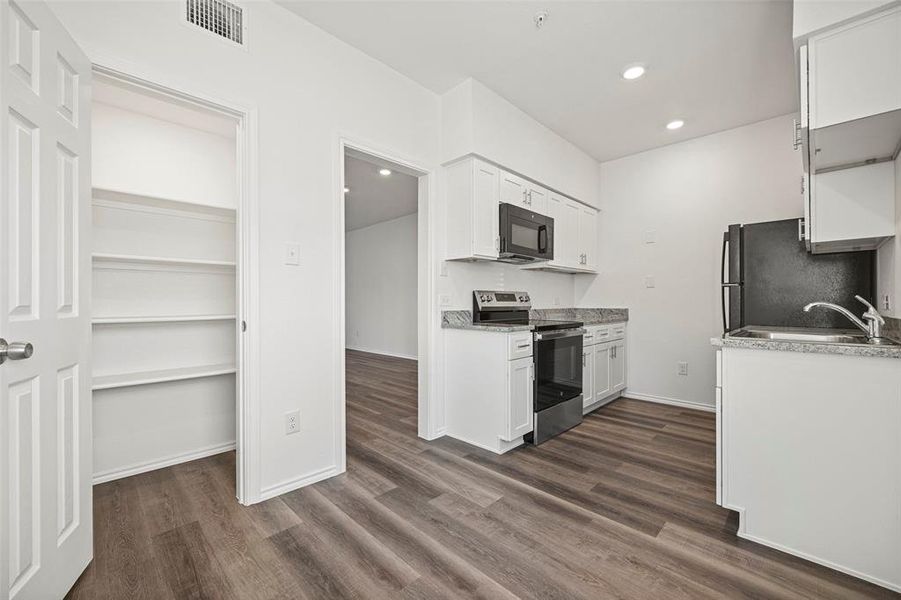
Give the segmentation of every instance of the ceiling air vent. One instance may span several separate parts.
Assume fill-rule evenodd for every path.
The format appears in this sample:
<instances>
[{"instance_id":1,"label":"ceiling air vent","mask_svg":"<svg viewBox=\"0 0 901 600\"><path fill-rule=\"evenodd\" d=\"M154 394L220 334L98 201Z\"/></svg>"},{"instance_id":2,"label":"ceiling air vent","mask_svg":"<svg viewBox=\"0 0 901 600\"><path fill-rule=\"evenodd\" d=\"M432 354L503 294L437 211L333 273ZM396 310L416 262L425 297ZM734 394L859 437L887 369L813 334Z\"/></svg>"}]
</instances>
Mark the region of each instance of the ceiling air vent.
<instances>
[{"instance_id":1,"label":"ceiling air vent","mask_svg":"<svg viewBox=\"0 0 901 600\"><path fill-rule=\"evenodd\" d=\"M241 7L225 0L187 0L186 16L189 23L196 25L214 34L238 44L243 44L243 11Z\"/></svg>"}]
</instances>

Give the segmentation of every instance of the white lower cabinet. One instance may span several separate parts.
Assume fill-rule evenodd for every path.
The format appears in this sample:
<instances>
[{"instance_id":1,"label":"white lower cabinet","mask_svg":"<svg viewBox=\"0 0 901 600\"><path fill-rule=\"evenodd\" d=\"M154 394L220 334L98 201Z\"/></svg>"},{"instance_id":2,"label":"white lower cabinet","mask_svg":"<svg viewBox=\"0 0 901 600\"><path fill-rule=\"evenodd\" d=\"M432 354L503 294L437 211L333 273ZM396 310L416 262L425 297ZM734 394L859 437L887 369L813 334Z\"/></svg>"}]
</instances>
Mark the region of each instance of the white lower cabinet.
<instances>
[{"instance_id":1,"label":"white lower cabinet","mask_svg":"<svg viewBox=\"0 0 901 600\"><path fill-rule=\"evenodd\" d=\"M593 366L596 347L592 345L583 347L582 363L583 371L583 408L587 407L594 403L594 370Z\"/></svg>"},{"instance_id":2,"label":"white lower cabinet","mask_svg":"<svg viewBox=\"0 0 901 600\"><path fill-rule=\"evenodd\" d=\"M625 323L597 326L588 326L584 337L583 358L583 409L595 406L602 401L611 399L626 387L625 346Z\"/></svg>"},{"instance_id":3,"label":"white lower cabinet","mask_svg":"<svg viewBox=\"0 0 901 600\"><path fill-rule=\"evenodd\" d=\"M593 364L594 400L597 401L601 400L612 392L611 377L611 343L597 344L594 348Z\"/></svg>"},{"instance_id":4,"label":"white lower cabinet","mask_svg":"<svg viewBox=\"0 0 901 600\"><path fill-rule=\"evenodd\" d=\"M611 392L619 391L625 388L626 374L625 355L625 342L622 338L621 340L610 343L610 348L609 367Z\"/></svg>"},{"instance_id":5,"label":"white lower cabinet","mask_svg":"<svg viewBox=\"0 0 901 600\"><path fill-rule=\"evenodd\" d=\"M504 441L512 441L532 431L533 427L533 391L534 369L532 356L515 360L509 362L508 373L507 400L505 404L506 412Z\"/></svg>"},{"instance_id":6,"label":"white lower cabinet","mask_svg":"<svg viewBox=\"0 0 901 600\"><path fill-rule=\"evenodd\" d=\"M447 329L445 333L445 377L446 429L447 435L498 454L506 452L522 444L522 437L533 430L533 390L534 374L531 330L508 333L489 331Z\"/></svg>"}]
</instances>

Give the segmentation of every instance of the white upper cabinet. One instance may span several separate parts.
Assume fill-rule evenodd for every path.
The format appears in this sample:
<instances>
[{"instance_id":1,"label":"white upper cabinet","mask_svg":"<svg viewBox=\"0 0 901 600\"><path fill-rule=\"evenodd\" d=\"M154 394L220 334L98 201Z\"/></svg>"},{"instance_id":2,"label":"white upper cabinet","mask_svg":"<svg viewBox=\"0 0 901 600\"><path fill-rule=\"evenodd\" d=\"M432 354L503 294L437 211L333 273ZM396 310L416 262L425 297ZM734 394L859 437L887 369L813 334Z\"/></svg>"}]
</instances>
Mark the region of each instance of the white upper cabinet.
<instances>
[{"instance_id":1,"label":"white upper cabinet","mask_svg":"<svg viewBox=\"0 0 901 600\"><path fill-rule=\"evenodd\" d=\"M597 237L598 225L598 210L585 206L580 207L581 212L578 223L579 251L579 264L585 270L591 272L596 272L597 268L597 249L598 241Z\"/></svg>"},{"instance_id":2,"label":"white upper cabinet","mask_svg":"<svg viewBox=\"0 0 901 600\"><path fill-rule=\"evenodd\" d=\"M810 248L812 252L819 253L874 249L887 238L895 235L895 169L892 161L816 174L812 178L813 184L810 193Z\"/></svg>"},{"instance_id":3,"label":"white upper cabinet","mask_svg":"<svg viewBox=\"0 0 901 600\"><path fill-rule=\"evenodd\" d=\"M468 158L447 167L445 174L447 213L446 217L447 235L447 260L473 259L494 260L498 259L499 233L499 192L500 170L487 162L474 158Z\"/></svg>"},{"instance_id":4,"label":"white upper cabinet","mask_svg":"<svg viewBox=\"0 0 901 600\"><path fill-rule=\"evenodd\" d=\"M892 158L901 143L901 6L892 10L861 18L813 36L799 49L799 63L801 91L801 140L805 154L805 169L815 173L856 166Z\"/></svg>"},{"instance_id":5,"label":"white upper cabinet","mask_svg":"<svg viewBox=\"0 0 901 600\"><path fill-rule=\"evenodd\" d=\"M901 109L901 11L896 10L860 20L814 37L809 40L809 85L813 87L810 99L810 126L816 129Z\"/></svg>"},{"instance_id":6,"label":"white upper cabinet","mask_svg":"<svg viewBox=\"0 0 901 600\"><path fill-rule=\"evenodd\" d=\"M529 210L530 210L543 215L548 215L548 205L549 191L542 187L530 182L527 182L526 196Z\"/></svg>"},{"instance_id":7,"label":"white upper cabinet","mask_svg":"<svg viewBox=\"0 0 901 600\"><path fill-rule=\"evenodd\" d=\"M497 260L499 247L499 204L506 203L554 218L554 260L525 266L527 268L575 273L594 272L596 268L597 224L597 210L503 169L477 157L471 156L451 164L445 168L447 246L446 260Z\"/></svg>"},{"instance_id":8,"label":"white upper cabinet","mask_svg":"<svg viewBox=\"0 0 901 600\"><path fill-rule=\"evenodd\" d=\"M895 235L895 181L892 162L901 144L901 6L845 22L810 36L798 52L801 113L796 143L801 146L805 176L801 189L804 199L805 216L804 239L812 253L821 253L874 249L888 237Z\"/></svg>"},{"instance_id":9,"label":"white upper cabinet","mask_svg":"<svg viewBox=\"0 0 901 600\"><path fill-rule=\"evenodd\" d=\"M510 204L524 208L529 209L527 194L528 189L526 181L520 177L511 173L499 169L500 175L500 202Z\"/></svg>"}]
</instances>

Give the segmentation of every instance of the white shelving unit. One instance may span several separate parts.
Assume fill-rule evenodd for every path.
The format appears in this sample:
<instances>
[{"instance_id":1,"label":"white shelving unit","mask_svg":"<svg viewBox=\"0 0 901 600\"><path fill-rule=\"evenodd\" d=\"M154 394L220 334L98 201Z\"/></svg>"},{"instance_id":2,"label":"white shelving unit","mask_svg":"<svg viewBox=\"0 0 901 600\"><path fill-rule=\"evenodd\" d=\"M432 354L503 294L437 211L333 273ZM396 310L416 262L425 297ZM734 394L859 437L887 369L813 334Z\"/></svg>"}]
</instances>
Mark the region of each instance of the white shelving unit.
<instances>
[{"instance_id":1,"label":"white shelving unit","mask_svg":"<svg viewBox=\"0 0 901 600\"><path fill-rule=\"evenodd\" d=\"M234 422L226 416L234 410L236 365L235 244L235 210L106 189L94 190L94 313L92 321L94 331L95 455L98 482L134 474L137 464L142 472L173 463L173 455L189 460L210 447L233 448ZM144 415L127 425L127 436L108 428L120 422L124 414Z\"/></svg>"},{"instance_id":2,"label":"white shelving unit","mask_svg":"<svg viewBox=\"0 0 901 600\"><path fill-rule=\"evenodd\" d=\"M199 366L138 372L104 376L97 376L93 377L92 389L96 391L145 385L159 383L188 380L236 373L236 366L232 364L216 364Z\"/></svg>"}]
</instances>

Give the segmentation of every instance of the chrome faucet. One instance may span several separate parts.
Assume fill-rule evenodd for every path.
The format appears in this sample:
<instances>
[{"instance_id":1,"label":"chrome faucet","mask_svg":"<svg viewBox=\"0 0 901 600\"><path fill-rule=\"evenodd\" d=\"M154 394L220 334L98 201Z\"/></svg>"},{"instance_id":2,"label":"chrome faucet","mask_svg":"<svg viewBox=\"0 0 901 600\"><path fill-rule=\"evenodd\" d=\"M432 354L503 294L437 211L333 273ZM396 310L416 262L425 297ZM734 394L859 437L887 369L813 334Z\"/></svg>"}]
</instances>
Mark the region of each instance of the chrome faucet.
<instances>
[{"instance_id":1,"label":"chrome faucet","mask_svg":"<svg viewBox=\"0 0 901 600\"><path fill-rule=\"evenodd\" d=\"M848 319L867 334L868 342L876 344L883 342L882 333L882 327L885 323L884 319L878 312L873 305L857 294L855 298L867 307L867 311L859 318L844 307L832 303L824 302L815 302L807 304L803 310L808 313L814 307L821 307L830 309L840 313Z\"/></svg>"}]
</instances>

